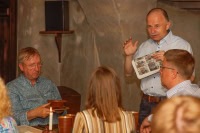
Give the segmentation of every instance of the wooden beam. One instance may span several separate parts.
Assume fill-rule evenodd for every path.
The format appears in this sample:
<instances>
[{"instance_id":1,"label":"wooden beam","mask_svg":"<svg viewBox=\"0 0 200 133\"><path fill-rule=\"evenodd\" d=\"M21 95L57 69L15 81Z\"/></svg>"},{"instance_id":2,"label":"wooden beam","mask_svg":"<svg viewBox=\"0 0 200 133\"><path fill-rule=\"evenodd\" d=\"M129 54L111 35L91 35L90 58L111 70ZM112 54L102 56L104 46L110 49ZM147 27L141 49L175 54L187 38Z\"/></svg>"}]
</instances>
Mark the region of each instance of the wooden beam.
<instances>
[{"instance_id":1,"label":"wooden beam","mask_svg":"<svg viewBox=\"0 0 200 133\"><path fill-rule=\"evenodd\" d=\"M200 2L200 0L169 0L167 1L174 2Z\"/></svg>"},{"instance_id":2,"label":"wooden beam","mask_svg":"<svg viewBox=\"0 0 200 133\"><path fill-rule=\"evenodd\" d=\"M192 10L196 10L196 11L200 10L200 0L158 0L158 2L161 2L169 5L183 9Z\"/></svg>"},{"instance_id":3,"label":"wooden beam","mask_svg":"<svg viewBox=\"0 0 200 133\"><path fill-rule=\"evenodd\" d=\"M200 10L200 1L198 2L172 2L173 5L177 7L186 9L189 8L190 9L191 8L198 9L199 8Z\"/></svg>"}]
</instances>

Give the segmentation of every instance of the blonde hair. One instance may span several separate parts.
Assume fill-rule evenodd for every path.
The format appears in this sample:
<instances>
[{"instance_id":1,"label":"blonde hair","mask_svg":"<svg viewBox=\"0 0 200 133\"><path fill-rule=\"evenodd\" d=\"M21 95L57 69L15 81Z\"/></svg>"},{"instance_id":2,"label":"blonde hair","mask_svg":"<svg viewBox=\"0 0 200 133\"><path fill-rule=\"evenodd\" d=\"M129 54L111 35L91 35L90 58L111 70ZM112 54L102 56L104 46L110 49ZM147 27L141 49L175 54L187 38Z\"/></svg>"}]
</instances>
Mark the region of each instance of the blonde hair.
<instances>
[{"instance_id":1,"label":"blonde hair","mask_svg":"<svg viewBox=\"0 0 200 133\"><path fill-rule=\"evenodd\" d=\"M115 122L119 120L120 120L119 108L120 109L122 109L121 90L120 81L115 71L111 68L102 66L103 67L98 67L92 74L89 82L89 86L87 92L86 105L86 109L94 109L93 112L93 117L94 115L94 110L98 111L97 112L98 117L102 120L109 122Z\"/></svg>"},{"instance_id":2,"label":"blonde hair","mask_svg":"<svg viewBox=\"0 0 200 133\"><path fill-rule=\"evenodd\" d=\"M167 62L171 63L173 65L177 68L179 74L183 77L188 80L190 79L193 73L195 65L195 60L194 58L188 51L179 49L172 49L165 52L164 56Z\"/></svg>"},{"instance_id":3,"label":"blonde hair","mask_svg":"<svg viewBox=\"0 0 200 133\"><path fill-rule=\"evenodd\" d=\"M38 55L40 58L40 55L37 49L31 47L27 47L22 49L21 49L18 56L18 62L19 64L23 64L25 60L27 60L31 57L35 55Z\"/></svg>"},{"instance_id":4,"label":"blonde hair","mask_svg":"<svg viewBox=\"0 0 200 133\"><path fill-rule=\"evenodd\" d=\"M0 121L5 117L9 116L10 114L11 116L11 106L10 99L8 95L7 89L5 85L3 80L2 79L1 77L0 80L0 103L1 101L0 108Z\"/></svg>"},{"instance_id":5,"label":"blonde hair","mask_svg":"<svg viewBox=\"0 0 200 133\"><path fill-rule=\"evenodd\" d=\"M200 99L195 97L189 96L176 96L162 102L158 105L154 111L153 115L152 124L152 133L200 133Z\"/></svg>"}]
</instances>

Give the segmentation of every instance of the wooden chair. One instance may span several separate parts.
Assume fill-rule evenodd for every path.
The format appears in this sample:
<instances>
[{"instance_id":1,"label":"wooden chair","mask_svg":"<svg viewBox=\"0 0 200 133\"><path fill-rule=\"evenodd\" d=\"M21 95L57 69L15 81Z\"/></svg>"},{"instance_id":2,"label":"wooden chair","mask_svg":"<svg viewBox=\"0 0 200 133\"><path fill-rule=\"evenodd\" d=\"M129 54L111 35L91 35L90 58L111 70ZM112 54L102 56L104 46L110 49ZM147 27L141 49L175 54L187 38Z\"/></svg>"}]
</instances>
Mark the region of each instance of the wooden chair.
<instances>
[{"instance_id":1,"label":"wooden chair","mask_svg":"<svg viewBox=\"0 0 200 133\"><path fill-rule=\"evenodd\" d=\"M139 132L139 123L138 122L139 114L140 113L136 112L133 111L132 113L135 119L135 123L136 131Z\"/></svg>"},{"instance_id":2,"label":"wooden chair","mask_svg":"<svg viewBox=\"0 0 200 133\"><path fill-rule=\"evenodd\" d=\"M69 107L69 110L67 110L67 114L77 114L75 113L80 112L81 96L78 92L68 87L62 86L57 86L58 89L62 98L62 99L67 101L66 106Z\"/></svg>"}]
</instances>

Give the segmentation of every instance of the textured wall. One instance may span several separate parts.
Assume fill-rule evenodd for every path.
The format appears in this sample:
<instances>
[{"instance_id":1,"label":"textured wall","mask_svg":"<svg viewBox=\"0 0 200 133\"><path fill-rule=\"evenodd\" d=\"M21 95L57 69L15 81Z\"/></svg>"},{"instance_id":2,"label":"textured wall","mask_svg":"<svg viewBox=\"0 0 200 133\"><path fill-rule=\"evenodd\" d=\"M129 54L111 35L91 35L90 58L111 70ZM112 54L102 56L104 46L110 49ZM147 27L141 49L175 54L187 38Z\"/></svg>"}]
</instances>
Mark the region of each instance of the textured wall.
<instances>
[{"instance_id":1,"label":"textured wall","mask_svg":"<svg viewBox=\"0 0 200 133\"><path fill-rule=\"evenodd\" d=\"M82 96L82 108L83 108L88 80L91 73L97 66L104 65L113 67L117 72L121 80L123 91L123 104L126 109L138 111L140 100L140 95L139 80L134 76L126 79L124 75L123 63L124 61L122 45L125 40L132 36L134 40L138 39L140 43L148 38L145 29L145 18L147 13L151 8L156 7L156 0L101 0L97 1L91 0L70 0L70 29L76 31L72 34L67 34L63 35L62 46L62 60L60 64L58 61L58 54L54 39L54 35L40 35L38 31L45 30L44 7L44 0L18 0L18 50L23 47L30 46L37 48L41 54L43 62L43 71L42 75L52 80L58 85L64 85L72 88L79 92ZM177 19L181 11L169 8L167 8L174 21L173 31L181 36L184 35L185 29L181 32L182 29L179 24ZM196 42L198 41L197 34L199 37L199 30L193 25L190 30L191 33L187 36L186 40ZM192 17L190 17L191 13L185 16L190 18L190 22L195 21L197 27L198 25L199 20ZM198 47L197 44L192 44L193 48ZM196 34L194 38L190 35ZM186 24L183 23L180 25L184 26Z\"/></svg>"},{"instance_id":2,"label":"textured wall","mask_svg":"<svg viewBox=\"0 0 200 133\"><path fill-rule=\"evenodd\" d=\"M54 39L54 35L45 35L39 34L40 31L44 31L45 27L44 0L18 0L18 17L17 38L18 50L22 49L21 48L30 46L35 48L38 49L41 55L43 63L42 75L52 80L57 84L59 85L60 83L60 65L58 62L58 54Z\"/></svg>"}]
</instances>

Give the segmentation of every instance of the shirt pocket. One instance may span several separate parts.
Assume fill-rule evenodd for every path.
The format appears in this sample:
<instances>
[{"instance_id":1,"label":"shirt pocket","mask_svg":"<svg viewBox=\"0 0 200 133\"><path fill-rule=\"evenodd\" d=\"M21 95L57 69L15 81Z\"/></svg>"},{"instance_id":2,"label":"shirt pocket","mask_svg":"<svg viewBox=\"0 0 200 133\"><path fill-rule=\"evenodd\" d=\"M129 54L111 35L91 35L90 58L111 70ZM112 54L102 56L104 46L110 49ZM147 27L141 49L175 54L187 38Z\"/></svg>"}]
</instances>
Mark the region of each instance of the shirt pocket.
<instances>
[{"instance_id":1,"label":"shirt pocket","mask_svg":"<svg viewBox=\"0 0 200 133\"><path fill-rule=\"evenodd\" d=\"M20 98L22 106L24 109L32 109L37 107L45 103L42 97L38 95L34 94L32 95L30 95L26 97L21 98L23 97Z\"/></svg>"},{"instance_id":2,"label":"shirt pocket","mask_svg":"<svg viewBox=\"0 0 200 133\"><path fill-rule=\"evenodd\" d=\"M50 90L48 90L44 92L44 96L46 100L54 99L54 95L52 91Z\"/></svg>"}]
</instances>

